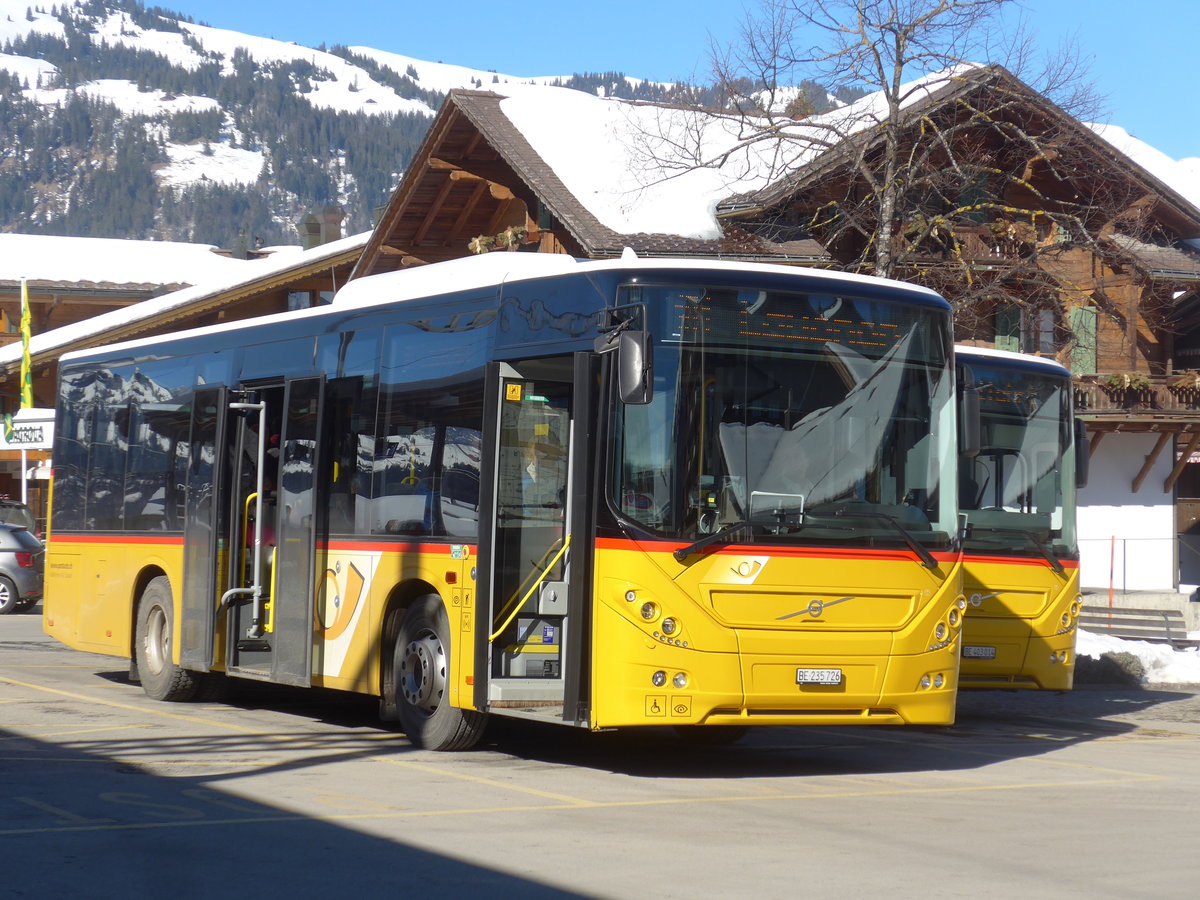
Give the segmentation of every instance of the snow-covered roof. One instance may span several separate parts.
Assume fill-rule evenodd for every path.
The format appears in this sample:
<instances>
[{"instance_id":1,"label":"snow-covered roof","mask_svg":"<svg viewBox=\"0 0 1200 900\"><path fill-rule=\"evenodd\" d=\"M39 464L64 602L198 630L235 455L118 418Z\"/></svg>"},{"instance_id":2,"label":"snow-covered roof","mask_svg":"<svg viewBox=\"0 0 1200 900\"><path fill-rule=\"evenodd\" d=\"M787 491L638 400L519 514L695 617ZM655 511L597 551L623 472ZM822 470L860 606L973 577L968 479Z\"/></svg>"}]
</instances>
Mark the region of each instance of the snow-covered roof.
<instances>
[{"instance_id":1,"label":"snow-covered roof","mask_svg":"<svg viewBox=\"0 0 1200 900\"><path fill-rule=\"evenodd\" d=\"M220 295L286 274L290 271L311 268L327 261L360 251L369 237L368 231L322 245L310 250L291 248L294 252L279 253L257 261L226 261L239 262L241 267L209 271L208 276L195 285L32 336L29 350L33 356L73 345L88 338L102 335L172 312L180 312ZM0 368L20 361L22 350L19 342L0 348ZM106 241L105 244L154 244L158 242L137 242ZM224 259L211 254L213 261ZM59 241L80 239L54 238Z\"/></svg>"},{"instance_id":2,"label":"snow-covered roof","mask_svg":"<svg viewBox=\"0 0 1200 900\"><path fill-rule=\"evenodd\" d=\"M240 277L271 261L277 262L300 252L300 247L278 247L266 259L240 260L218 254L216 246L181 242L131 240L0 233L0 282L18 282L23 278L32 281L125 285L191 285L218 277Z\"/></svg>"},{"instance_id":3,"label":"snow-covered roof","mask_svg":"<svg viewBox=\"0 0 1200 900\"><path fill-rule=\"evenodd\" d=\"M655 233L710 240L722 235L717 206L731 198L760 192L774 194L787 183L788 175L822 160L830 143L836 145L885 121L888 112L881 93L870 94L850 105L777 128L772 133L791 140L758 139L734 117L707 114L698 110L604 98L560 88L522 84L491 87L505 96L499 108L580 203L605 226L618 234ZM1113 125L1090 126L1125 157L1200 209L1200 157L1177 162ZM962 74L975 68L967 66L913 80L901 87L903 110L962 86Z\"/></svg>"}]
</instances>

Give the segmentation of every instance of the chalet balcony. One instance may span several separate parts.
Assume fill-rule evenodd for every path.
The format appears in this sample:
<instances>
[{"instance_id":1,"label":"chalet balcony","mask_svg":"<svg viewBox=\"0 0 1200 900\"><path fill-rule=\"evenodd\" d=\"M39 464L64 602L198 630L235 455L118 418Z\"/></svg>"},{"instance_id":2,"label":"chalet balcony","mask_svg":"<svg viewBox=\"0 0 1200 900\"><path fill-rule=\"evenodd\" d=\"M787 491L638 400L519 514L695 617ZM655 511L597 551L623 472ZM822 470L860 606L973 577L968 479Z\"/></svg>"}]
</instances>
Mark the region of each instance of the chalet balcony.
<instances>
[{"instance_id":1,"label":"chalet balcony","mask_svg":"<svg viewBox=\"0 0 1200 900\"><path fill-rule=\"evenodd\" d=\"M1200 373L1189 372L1168 376L1152 376L1139 373L1125 374L1076 375L1074 379L1074 399L1076 413L1086 416L1126 416L1200 421Z\"/></svg>"}]
</instances>

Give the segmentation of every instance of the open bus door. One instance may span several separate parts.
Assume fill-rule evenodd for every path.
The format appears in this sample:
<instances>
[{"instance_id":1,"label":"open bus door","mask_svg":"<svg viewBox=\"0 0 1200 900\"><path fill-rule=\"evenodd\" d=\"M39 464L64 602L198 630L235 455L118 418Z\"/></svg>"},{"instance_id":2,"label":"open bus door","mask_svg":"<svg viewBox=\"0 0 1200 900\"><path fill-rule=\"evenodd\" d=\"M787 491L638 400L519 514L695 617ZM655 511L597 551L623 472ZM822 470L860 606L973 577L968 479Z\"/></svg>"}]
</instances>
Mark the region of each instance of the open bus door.
<instances>
[{"instance_id":1,"label":"open bus door","mask_svg":"<svg viewBox=\"0 0 1200 900\"><path fill-rule=\"evenodd\" d=\"M315 551L323 510L321 434L324 378L308 377L242 390L198 389L193 406L185 542L182 665L205 672L222 653L228 674L306 687L311 684Z\"/></svg>"},{"instance_id":2,"label":"open bus door","mask_svg":"<svg viewBox=\"0 0 1200 900\"><path fill-rule=\"evenodd\" d=\"M479 578L480 624L478 631L475 704L478 709L586 724L588 717L588 647L594 470L592 441L596 387L594 355L584 354L493 365L488 370L484 431L485 459L491 459L482 483L481 505L492 510L481 533Z\"/></svg>"}]
</instances>

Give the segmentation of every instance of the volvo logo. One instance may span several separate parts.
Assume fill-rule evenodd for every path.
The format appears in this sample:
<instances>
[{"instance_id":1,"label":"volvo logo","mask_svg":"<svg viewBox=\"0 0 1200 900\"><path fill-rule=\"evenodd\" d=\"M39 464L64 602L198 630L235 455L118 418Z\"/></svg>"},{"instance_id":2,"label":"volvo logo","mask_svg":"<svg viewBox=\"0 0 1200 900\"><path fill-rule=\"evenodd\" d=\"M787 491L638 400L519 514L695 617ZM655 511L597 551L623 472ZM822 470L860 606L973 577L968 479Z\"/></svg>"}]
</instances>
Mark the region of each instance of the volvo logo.
<instances>
[{"instance_id":1,"label":"volvo logo","mask_svg":"<svg viewBox=\"0 0 1200 900\"><path fill-rule=\"evenodd\" d=\"M968 603L973 607L977 608L981 606L984 601L994 598L1000 595L997 591L989 594L973 593L968 599Z\"/></svg>"},{"instance_id":2,"label":"volvo logo","mask_svg":"<svg viewBox=\"0 0 1200 900\"><path fill-rule=\"evenodd\" d=\"M824 610L831 606L853 599L853 597L848 596L830 601L826 601L819 599L814 599L803 609L778 617L777 620L784 620L806 614L810 615L813 619L820 617Z\"/></svg>"}]
</instances>

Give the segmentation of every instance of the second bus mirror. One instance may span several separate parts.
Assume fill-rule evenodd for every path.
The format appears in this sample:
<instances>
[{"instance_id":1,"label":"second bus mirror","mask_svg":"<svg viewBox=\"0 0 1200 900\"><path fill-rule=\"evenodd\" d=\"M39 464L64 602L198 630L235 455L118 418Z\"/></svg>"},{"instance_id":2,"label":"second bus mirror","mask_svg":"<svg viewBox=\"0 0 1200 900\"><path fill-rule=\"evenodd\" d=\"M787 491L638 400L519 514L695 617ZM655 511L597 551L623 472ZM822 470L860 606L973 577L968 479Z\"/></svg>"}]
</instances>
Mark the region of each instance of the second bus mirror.
<instances>
[{"instance_id":1,"label":"second bus mirror","mask_svg":"<svg viewBox=\"0 0 1200 900\"><path fill-rule=\"evenodd\" d=\"M637 332L624 331L620 333L617 351L618 386L621 400L628 405L643 405L650 402L652 393L652 351L648 333L643 331Z\"/></svg>"},{"instance_id":2,"label":"second bus mirror","mask_svg":"<svg viewBox=\"0 0 1200 900\"><path fill-rule=\"evenodd\" d=\"M1090 459L1090 442L1087 436L1087 431L1085 422L1079 419L1074 419L1075 468L1075 480L1077 489L1087 487Z\"/></svg>"}]
</instances>

